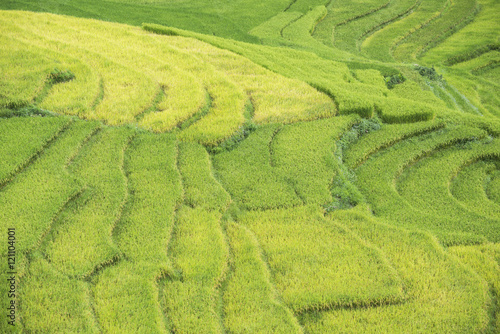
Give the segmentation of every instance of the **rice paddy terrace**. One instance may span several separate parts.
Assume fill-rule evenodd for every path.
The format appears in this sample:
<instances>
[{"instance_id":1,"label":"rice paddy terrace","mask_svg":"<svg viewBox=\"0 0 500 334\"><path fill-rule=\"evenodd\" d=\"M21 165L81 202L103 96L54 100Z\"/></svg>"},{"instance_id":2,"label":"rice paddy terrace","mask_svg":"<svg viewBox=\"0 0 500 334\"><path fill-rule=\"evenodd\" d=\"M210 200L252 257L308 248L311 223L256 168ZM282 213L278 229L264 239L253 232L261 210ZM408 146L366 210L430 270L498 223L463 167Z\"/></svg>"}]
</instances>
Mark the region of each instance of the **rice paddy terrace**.
<instances>
[{"instance_id":1,"label":"rice paddy terrace","mask_svg":"<svg viewBox=\"0 0 500 334\"><path fill-rule=\"evenodd\" d=\"M500 333L500 141L499 2L494 0L379 0L337 1L315 0L234 1L92 0L5 0L0 3L0 219L2 238L0 304L2 308L1 333Z\"/></svg>"}]
</instances>

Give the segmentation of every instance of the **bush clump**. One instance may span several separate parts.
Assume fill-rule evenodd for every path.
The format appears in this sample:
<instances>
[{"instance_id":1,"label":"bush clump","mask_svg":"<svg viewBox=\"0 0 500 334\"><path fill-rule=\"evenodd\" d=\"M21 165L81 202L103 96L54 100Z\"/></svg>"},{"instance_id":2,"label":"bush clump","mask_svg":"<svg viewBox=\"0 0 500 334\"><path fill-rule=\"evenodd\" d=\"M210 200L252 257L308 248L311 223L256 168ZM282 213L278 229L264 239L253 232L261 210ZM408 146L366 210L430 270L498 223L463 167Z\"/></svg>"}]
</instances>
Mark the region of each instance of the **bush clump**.
<instances>
[{"instance_id":1,"label":"bush clump","mask_svg":"<svg viewBox=\"0 0 500 334\"><path fill-rule=\"evenodd\" d=\"M55 68L55 69L51 71L48 77L48 79L51 84L55 84L59 83L66 82L73 80L75 76L71 71L67 70L66 71Z\"/></svg>"},{"instance_id":2,"label":"bush clump","mask_svg":"<svg viewBox=\"0 0 500 334\"><path fill-rule=\"evenodd\" d=\"M433 81L443 81L443 76L438 74L434 67L428 68L428 67L416 65L415 69L419 72L420 75L428 78Z\"/></svg>"},{"instance_id":3,"label":"bush clump","mask_svg":"<svg viewBox=\"0 0 500 334\"><path fill-rule=\"evenodd\" d=\"M399 74L392 75L384 78L387 88L390 89L394 88L397 84L400 84L406 81L406 79L401 73L397 73Z\"/></svg>"}]
</instances>

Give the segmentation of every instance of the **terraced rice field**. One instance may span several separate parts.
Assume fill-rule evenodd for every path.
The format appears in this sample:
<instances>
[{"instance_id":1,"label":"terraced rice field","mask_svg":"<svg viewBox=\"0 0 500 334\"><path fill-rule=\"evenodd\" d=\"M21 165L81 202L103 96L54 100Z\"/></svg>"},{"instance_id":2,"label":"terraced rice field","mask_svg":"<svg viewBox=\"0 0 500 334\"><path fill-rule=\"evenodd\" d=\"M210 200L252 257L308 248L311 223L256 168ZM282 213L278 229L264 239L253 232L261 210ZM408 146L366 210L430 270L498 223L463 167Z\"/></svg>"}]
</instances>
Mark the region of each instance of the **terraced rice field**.
<instances>
[{"instance_id":1,"label":"terraced rice field","mask_svg":"<svg viewBox=\"0 0 500 334\"><path fill-rule=\"evenodd\" d=\"M3 310L0 333L480 333L500 333L500 97L498 0L371 0L349 1L305 0L242 1L90 0L10 0L0 3L0 186L1 265L0 305Z\"/></svg>"}]
</instances>

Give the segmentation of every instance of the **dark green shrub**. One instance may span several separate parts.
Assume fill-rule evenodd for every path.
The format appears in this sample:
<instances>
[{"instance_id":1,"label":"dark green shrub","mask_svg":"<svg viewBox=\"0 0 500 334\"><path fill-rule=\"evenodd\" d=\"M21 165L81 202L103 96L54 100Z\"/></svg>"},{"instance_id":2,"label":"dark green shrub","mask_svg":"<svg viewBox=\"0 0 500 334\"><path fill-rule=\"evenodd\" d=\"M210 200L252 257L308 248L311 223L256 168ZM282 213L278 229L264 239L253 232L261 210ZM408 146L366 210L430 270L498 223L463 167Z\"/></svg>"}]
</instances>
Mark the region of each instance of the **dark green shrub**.
<instances>
[{"instance_id":1,"label":"dark green shrub","mask_svg":"<svg viewBox=\"0 0 500 334\"><path fill-rule=\"evenodd\" d=\"M392 75L384 78L387 88L391 89L394 88L395 85L400 84L406 81L406 79L401 73L397 73L399 74Z\"/></svg>"},{"instance_id":2,"label":"dark green shrub","mask_svg":"<svg viewBox=\"0 0 500 334\"><path fill-rule=\"evenodd\" d=\"M55 69L51 71L48 77L48 79L51 84L55 84L70 81L75 78L75 76L72 72L68 70L64 71L57 68L55 68Z\"/></svg>"},{"instance_id":3,"label":"dark green shrub","mask_svg":"<svg viewBox=\"0 0 500 334\"><path fill-rule=\"evenodd\" d=\"M428 78L433 81L442 81L443 79L442 75L438 75L437 71L433 68L435 67L428 68L428 67L416 65L415 69L419 72L420 75Z\"/></svg>"}]
</instances>

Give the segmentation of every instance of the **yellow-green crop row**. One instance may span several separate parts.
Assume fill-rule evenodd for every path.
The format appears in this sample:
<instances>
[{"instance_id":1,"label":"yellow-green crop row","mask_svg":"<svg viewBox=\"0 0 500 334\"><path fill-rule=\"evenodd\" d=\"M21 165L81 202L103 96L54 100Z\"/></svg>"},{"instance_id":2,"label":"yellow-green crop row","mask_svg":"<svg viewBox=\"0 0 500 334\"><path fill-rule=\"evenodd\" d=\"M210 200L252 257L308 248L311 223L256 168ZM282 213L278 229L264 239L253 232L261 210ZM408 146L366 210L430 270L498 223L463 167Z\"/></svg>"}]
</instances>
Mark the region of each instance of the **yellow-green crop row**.
<instances>
[{"instance_id":1,"label":"yellow-green crop row","mask_svg":"<svg viewBox=\"0 0 500 334\"><path fill-rule=\"evenodd\" d=\"M461 246L451 247L448 249L449 253L459 258L461 262L471 268L489 284L491 298L492 300L490 308L493 314L490 321L488 330L494 331L498 329L500 324L500 313L495 308L495 298L498 303L498 296L500 296L500 261L498 261L500 252L499 244L487 244L479 246Z\"/></svg>"},{"instance_id":2,"label":"yellow-green crop row","mask_svg":"<svg viewBox=\"0 0 500 334\"><path fill-rule=\"evenodd\" d=\"M184 192L184 203L189 206L194 207L202 207L211 210L225 211L230 201L229 195L214 177L209 156L206 150L201 145L193 143L179 143L179 149L178 166L182 177L182 181Z\"/></svg>"},{"instance_id":3,"label":"yellow-green crop row","mask_svg":"<svg viewBox=\"0 0 500 334\"><path fill-rule=\"evenodd\" d=\"M335 29L340 26L369 15L376 12L389 5L391 1L383 0L377 0L360 2L351 0L340 2L332 1L327 7L328 12L324 19L319 22L312 36L327 46L333 46L334 41Z\"/></svg>"},{"instance_id":4,"label":"yellow-green crop row","mask_svg":"<svg viewBox=\"0 0 500 334\"><path fill-rule=\"evenodd\" d=\"M125 168L130 195L127 200L126 208L113 233L114 239L123 254L130 262L152 267L158 272L172 270L166 251L174 223L174 211L177 205L180 205L182 191L179 173L176 166L177 154L176 140L172 135L141 133L135 137L126 151Z\"/></svg>"},{"instance_id":5,"label":"yellow-green crop row","mask_svg":"<svg viewBox=\"0 0 500 334\"><path fill-rule=\"evenodd\" d=\"M263 40L270 39L278 39L283 37L282 34L283 29L287 26L292 22L298 19L302 14L298 12L288 11L284 11L286 12L281 12L249 31L249 34L256 36Z\"/></svg>"},{"instance_id":6,"label":"yellow-green crop row","mask_svg":"<svg viewBox=\"0 0 500 334\"><path fill-rule=\"evenodd\" d=\"M488 198L492 200L494 202L500 205L500 174L497 170L497 172L492 173L490 182L489 182L487 186L486 191Z\"/></svg>"},{"instance_id":7,"label":"yellow-green crop row","mask_svg":"<svg viewBox=\"0 0 500 334\"><path fill-rule=\"evenodd\" d=\"M159 333L164 334L168 333L168 326L161 308L157 281L161 276L148 262L137 262L121 261L110 266L106 267L96 275L91 278L92 288L91 292L93 310L99 325L99 332L131 334L136 333ZM158 250L165 255L166 249ZM144 245L138 245L139 248Z\"/></svg>"},{"instance_id":8,"label":"yellow-green crop row","mask_svg":"<svg viewBox=\"0 0 500 334\"><path fill-rule=\"evenodd\" d=\"M500 206L489 199L485 191L486 182L490 172L493 172L497 166L494 161L478 161L460 170L456 177L450 182L450 191L454 198L456 199L469 210L485 216L493 217L500 217Z\"/></svg>"},{"instance_id":9,"label":"yellow-green crop row","mask_svg":"<svg viewBox=\"0 0 500 334\"><path fill-rule=\"evenodd\" d=\"M360 118L355 115L350 116L344 116L312 122L299 123L284 127L274 138L271 144L273 166L282 177L292 184L298 196L307 204L324 204L332 201L332 196L330 191L331 183L338 169L334 156L335 146L335 141Z\"/></svg>"},{"instance_id":10,"label":"yellow-green crop row","mask_svg":"<svg viewBox=\"0 0 500 334\"><path fill-rule=\"evenodd\" d=\"M393 51L394 58L400 60L410 61L415 59L430 48L436 45L442 40L451 35L466 24L473 20L479 9L476 1L464 0L450 1L450 6L440 15L421 28L415 31L399 44Z\"/></svg>"},{"instance_id":11,"label":"yellow-green crop row","mask_svg":"<svg viewBox=\"0 0 500 334\"><path fill-rule=\"evenodd\" d=\"M213 161L216 172L222 184L232 197L239 202L246 208L251 209L264 209L293 206L302 204L302 200L297 196L292 185L287 182L283 178L271 164L271 154L269 146L276 132L280 130L282 126L277 124L259 128L248 136L239 146L231 151L223 152L213 157Z\"/></svg>"},{"instance_id":12,"label":"yellow-green crop row","mask_svg":"<svg viewBox=\"0 0 500 334\"><path fill-rule=\"evenodd\" d=\"M405 1L391 2L386 6L382 5L378 10L373 12L369 15L359 17L354 20L345 23L336 27L335 29L333 38L335 47L354 53L359 53L359 47L363 39L370 34L384 26L389 24L413 9L419 2L414 0L403 0Z\"/></svg>"},{"instance_id":13,"label":"yellow-green crop row","mask_svg":"<svg viewBox=\"0 0 500 334\"><path fill-rule=\"evenodd\" d=\"M43 154L43 150L50 142L56 138L67 123L67 120L63 118L26 118L13 118L0 120L0 141L2 144L0 147L0 155L2 162L0 165L0 185L3 185L14 177L15 173L24 167L39 154Z\"/></svg>"},{"instance_id":14,"label":"yellow-green crop row","mask_svg":"<svg viewBox=\"0 0 500 334\"><path fill-rule=\"evenodd\" d=\"M307 44L308 43L316 43L323 46L315 40L311 36L317 23L327 14L327 9L323 6L318 6L310 10L303 16L296 20L292 22L282 30L282 37L300 44L301 43Z\"/></svg>"},{"instance_id":15,"label":"yellow-green crop row","mask_svg":"<svg viewBox=\"0 0 500 334\"><path fill-rule=\"evenodd\" d=\"M99 333L99 327L92 311L92 306L90 294L90 286L88 282L71 279L52 266L50 262L45 259L40 252L35 252L31 257L26 275L22 282L23 287L19 296L21 301L22 326L25 331L52 333ZM5 328L5 333L9 332L10 328ZM16 323L16 327L21 324Z\"/></svg>"},{"instance_id":16,"label":"yellow-green crop row","mask_svg":"<svg viewBox=\"0 0 500 334\"><path fill-rule=\"evenodd\" d=\"M371 206L376 216L390 220L394 224L403 224L408 227L430 230L437 235L444 243L463 242L485 238L497 239L494 225L488 225L478 224L486 219L475 215L473 222L465 222L455 215L441 215L434 212L420 209L399 194L395 186L395 180L404 170L420 159L437 150L472 140L484 138L486 134L483 130L462 126L446 128L403 141L377 154L356 169L357 180L356 184ZM444 164L431 173L429 177L439 173L442 168L446 174L448 165ZM494 150L494 145L485 145L484 150ZM470 150L470 154L480 154L481 150ZM418 192L414 185L411 191Z\"/></svg>"},{"instance_id":17,"label":"yellow-green crop row","mask_svg":"<svg viewBox=\"0 0 500 334\"><path fill-rule=\"evenodd\" d=\"M183 205L178 212L172 243L169 249L175 267L179 270L180 280L166 280L164 288L163 301L172 330L178 333L220 333L222 328L222 323L218 309L219 295L219 288L226 274L229 253L227 243L220 223L221 213L217 211L207 211L202 207L192 208Z\"/></svg>"},{"instance_id":18,"label":"yellow-green crop row","mask_svg":"<svg viewBox=\"0 0 500 334\"><path fill-rule=\"evenodd\" d=\"M343 228L324 220L320 206L303 206L294 208L263 211L251 211L238 220L256 235L268 261L274 283L284 302L296 314L311 310L322 310L338 307L357 305L358 306L371 306L388 302L396 302L403 297L402 287L398 276L378 251L362 242Z\"/></svg>"},{"instance_id":19,"label":"yellow-green crop row","mask_svg":"<svg viewBox=\"0 0 500 334\"><path fill-rule=\"evenodd\" d=\"M205 43L194 39L178 38L170 38L170 44L188 54L196 57L206 63L214 66L217 71L226 74L228 78L247 94L254 106L254 113L253 118L256 123L261 124L273 122L282 122L286 123L304 120L311 120L335 115L335 106L328 96L317 91L301 81L287 78L257 65L246 58L223 49L210 47ZM213 102L217 104L215 97ZM157 25L157 29L162 28Z\"/></svg>"},{"instance_id":20,"label":"yellow-green crop row","mask_svg":"<svg viewBox=\"0 0 500 334\"><path fill-rule=\"evenodd\" d=\"M93 289L96 313L102 330L106 332L135 333L167 333L167 326L159 300L160 296L158 280L167 275L174 276L174 270L168 252L168 248L174 223L175 209L180 204L182 191L180 177L176 164L177 158L177 142L174 136L163 134L139 133L132 141L125 153L124 169L127 176L129 196L123 213L113 232L113 238L123 255L124 260L115 265L105 268L94 278L95 284Z\"/></svg>"},{"instance_id":21,"label":"yellow-green crop row","mask_svg":"<svg viewBox=\"0 0 500 334\"><path fill-rule=\"evenodd\" d=\"M0 50L0 67L2 70L0 81L2 86L0 97L0 108L7 107L12 108L21 107L29 104L42 90L45 84L47 75L50 70L50 61L39 50L17 40L1 34L0 37L0 42L2 46ZM2 27L2 33L6 27ZM27 64L30 64L29 69Z\"/></svg>"},{"instance_id":22,"label":"yellow-green crop row","mask_svg":"<svg viewBox=\"0 0 500 334\"><path fill-rule=\"evenodd\" d=\"M450 148L435 152L425 158L421 159L411 166L405 169L400 176L395 179L395 187L401 197L415 209L430 215L445 217L455 221L451 230L472 232L477 235L481 235L493 242L500 240L500 232L496 226L500 223L499 209L495 210L496 214L489 214L489 209L486 202L478 207L479 213L463 207L456 199L451 196L449 188L450 181L463 166L482 159L500 159L500 143L497 139L455 145ZM461 189L469 193L470 189Z\"/></svg>"},{"instance_id":23,"label":"yellow-green crop row","mask_svg":"<svg viewBox=\"0 0 500 334\"><path fill-rule=\"evenodd\" d=\"M66 130L59 135L58 140L44 150L40 157L30 165L20 174L4 187L0 193L0 221L5 231L14 220L18 234L25 236L17 243L16 248L18 252L25 252L38 246L44 236L52 226L54 217L69 200L80 192L83 186L81 182L68 174L66 165L79 149L82 142L95 131L97 124L77 121L71 123L66 119Z\"/></svg>"},{"instance_id":24,"label":"yellow-green crop row","mask_svg":"<svg viewBox=\"0 0 500 334\"><path fill-rule=\"evenodd\" d=\"M476 0L480 7L479 13L475 17L473 21L444 40L438 45L429 50L422 56L421 60L428 64L444 63L447 65L453 65L454 63L470 59L476 55L476 50L480 50L488 45L498 44L498 31L500 28L500 24L498 21L498 13L500 9L500 4L494 0Z\"/></svg>"},{"instance_id":25,"label":"yellow-green crop row","mask_svg":"<svg viewBox=\"0 0 500 334\"><path fill-rule=\"evenodd\" d=\"M281 302L271 281L271 275L263 258L262 252L255 236L247 228L231 222L228 226L228 232L233 260L234 269L228 280L227 286L224 292L224 310L225 328L229 331L236 333L281 333L285 334L294 333L303 333L301 326L290 310Z\"/></svg>"},{"instance_id":26,"label":"yellow-green crop row","mask_svg":"<svg viewBox=\"0 0 500 334\"><path fill-rule=\"evenodd\" d=\"M366 38L361 45L361 52L370 59L377 59L383 61L394 61L391 52L392 47L397 43L401 43L400 39L404 42L402 38L413 33L427 24L441 14L441 12L450 0L423 0L409 15L389 24Z\"/></svg>"},{"instance_id":27,"label":"yellow-green crop row","mask_svg":"<svg viewBox=\"0 0 500 334\"><path fill-rule=\"evenodd\" d=\"M430 122L420 122L405 124L391 124L383 125L381 129L363 136L346 150L343 153L344 163L351 168L356 168L365 161L373 154L380 150L393 145L397 142L407 138L444 127L445 123L438 120L434 120Z\"/></svg>"},{"instance_id":28,"label":"yellow-green crop row","mask_svg":"<svg viewBox=\"0 0 500 334\"><path fill-rule=\"evenodd\" d=\"M84 277L89 275L102 266L117 259L121 253L112 238L112 232L120 216L128 195L128 191L123 167L124 151L128 145L133 133L129 128L105 128L93 137L70 166L70 170L77 178L85 183L87 188L80 198L70 204L61 215L46 244L45 252L53 265L60 271L71 276Z\"/></svg>"},{"instance_id":29,"label":"yellow-green crop row","mask_svg":"<svg viewBox=\"0 0 500 334\"><path fill-rule=\"evenodd\" d=\"M181 131L179 138L214 146L229 137L241 127L244 121L243 113L248 94L254 105L256 123L291 122L335 116L335 106L329 97L300 81L286 78L263 68L240 56L196 40L173 36L168 37L153 35L135 28L109 23L43 14L34 14L15 12L2 12L0 18L4 24L0 33L6 46L17 43L20 50L32 49L39 53L46 51L62 62L65 70L75 72L74 79L48 87L46 95L40 103L41 107L63 113L76 114L85 118L100 119L112 124L138 123L142 127L156 131L169 131L180 125L202 108L206 98L205 88L212 101L210 110L203 117ZM44 84L51 65L46 60L36 73L39 83L28 89L29 96L20 99L31 101ZM16 99L11 91L23 91L16 87L1 93L11 99ZM4 80L16 75L20 76L16 71Z\"/></svg>"},{"instance_id":30,"label":"yellow-green crop row","mask_svg":"<svg viewBox=\"0 0 500 334\"><path fill-rule=\"evenodd\" d=\"M375 109L383 121L389 123L407 123L432 120L439 111L431 105L394 97L394 98L381 99L375 103Z\"/></svg>"},{"instance_id":31,"label":"yellow-green crop row","mask_svg":"<svg viewBox=\"0 0 500 334\"><path fill-rule=\"evenodd\" d=\"M460 69L473 72L471 73L478 73L483 69L500 62L500 52L496 50L493 50L482 54L477 57L471 59L454 65L454 67Z\"/></svg>"},{"instance_id":32,"label":"yellow-green crop row","mask_svg":"<svg viewBox=\"0 0 500 334\"><path fill-rule=\"evenodd\" d=\"M489 307L492 301L487 283L473 271L448 254L429 233L407 230L390 226L384 221L369 217L365 207L351 211L337 211L329 218L367 242L380 249L401 277L407 298L403 303L363 308L341 308L323 312L313 312L305 314L300 319L306 331L314 334L335 332L354 333L410 333L427 332L452 333L470 333L487 331L489 319Z\"/></svg>"}]
</instances>

